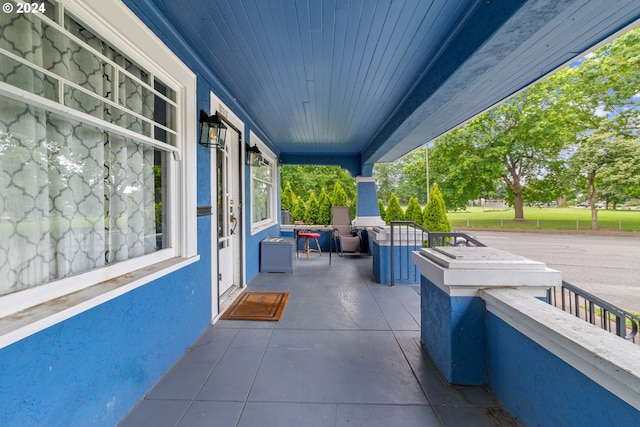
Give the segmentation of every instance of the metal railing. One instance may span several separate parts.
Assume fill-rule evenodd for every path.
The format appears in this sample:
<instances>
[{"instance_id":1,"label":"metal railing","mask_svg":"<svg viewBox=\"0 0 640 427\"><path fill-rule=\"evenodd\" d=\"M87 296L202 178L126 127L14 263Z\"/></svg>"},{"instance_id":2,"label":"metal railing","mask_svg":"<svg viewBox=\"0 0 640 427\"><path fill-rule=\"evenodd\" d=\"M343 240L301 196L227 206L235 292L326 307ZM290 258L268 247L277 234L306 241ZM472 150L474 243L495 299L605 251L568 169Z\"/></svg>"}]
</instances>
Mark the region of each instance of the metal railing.
<instances>
[{"instance_id":1,"label":"metal railing","mask_svg":"<svg viewBox=\"0 0 640 427\"><path fill-rule=\"evenodd\" d=\"M390 226L391 231L390 238L390 285L394 287L396 280L401 281L419 283L420 279L420 273L417 267L411 260L411 250L403 251L403 247L411 248L418 251L420 247L451 246L486 246L474 238L464 233L454 232L431 232L423 227L411 221L391 221Z\"/></svg>"},{"instance_id":2,"label":"metal railing","mask_svg":"<svg viewBox=\"0 0 640 427\"><path fill-rule=\"evenodd\" d=\"M411 281L419 283L420 279L420 273L416 265L411 262L411 251L405 251L401 249L404 247L412 247L418 249L424 245L424 242L428 240L429 231L416 223L409 221L390 221L390 285L394 286L396 281ZM396 252L396 247L400 248ZM398 272L396 275L396 265Z\"/></svg>"},{"instance_id":3,"label":"metal railing","mask_svg":"<svg viewBox=\"0 0 640 427\"><path fill-rule=\"evenodd\" d=\"M636 344L640 345L640 335L637 333L640 328L640 317L615 306L600 298L585 291L566 281L562 281L562 285L560 289L560 299L558 299L558 293L555 287L549 289L547 295L547 301L552 305L576 316L588 322Z\"/></svg>"}]
</instances>

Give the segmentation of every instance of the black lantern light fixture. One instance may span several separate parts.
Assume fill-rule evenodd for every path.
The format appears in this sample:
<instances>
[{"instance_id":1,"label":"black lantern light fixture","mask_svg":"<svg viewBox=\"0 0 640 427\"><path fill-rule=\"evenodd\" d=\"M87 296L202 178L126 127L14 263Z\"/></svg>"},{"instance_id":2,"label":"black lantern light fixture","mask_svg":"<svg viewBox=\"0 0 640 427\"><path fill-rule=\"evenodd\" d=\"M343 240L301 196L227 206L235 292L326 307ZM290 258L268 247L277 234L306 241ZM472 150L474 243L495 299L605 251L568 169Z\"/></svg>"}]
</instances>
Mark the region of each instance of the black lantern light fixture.
<instances>
[{"instance_id":1,"label":"black lantern light fixture","mask_svg":"<svg viewBox=\"0 0 640 427\"><path fill-rule=\"evenodd\" d=\"M210 148L214 148L225 149L225 141L227 128L218 116L217 113L209 117L205 111L201 110L200 113L200 138L199 143L204 146Z\"/></svg>"},{"instance_id":2,"label":"black lantern light fixture","mask_svg":"<svg viewBox=\"0 0 640 427\"><path fill-rule=\"evenodd\" d=\"M257 145L252 146L246 145L246 161L247 165L252 166L261 166L263 158L262 154Z\"/></svg>"}]
</instances>

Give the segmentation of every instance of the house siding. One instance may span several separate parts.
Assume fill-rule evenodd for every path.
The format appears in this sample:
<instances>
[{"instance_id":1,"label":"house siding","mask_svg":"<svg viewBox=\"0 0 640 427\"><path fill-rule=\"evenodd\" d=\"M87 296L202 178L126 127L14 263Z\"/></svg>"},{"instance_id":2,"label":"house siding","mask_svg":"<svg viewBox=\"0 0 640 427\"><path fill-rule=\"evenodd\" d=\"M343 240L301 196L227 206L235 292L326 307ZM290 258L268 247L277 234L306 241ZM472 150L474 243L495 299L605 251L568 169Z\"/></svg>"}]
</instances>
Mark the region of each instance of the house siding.
<instances>
[{"instance_id":1,"label":"house siding","mask_svg":"<svg viewBox=\"0 0 640 427\"><path fill-rule=\"evenodd\" d=\"M0 417L4 426L74 426L115 425L162 376L209 325L211 293L210 278L201 262L182 269L26 338L0 350ZM197 227L204 235L208 229L207 221L200 220Z\"/></svg>"},{"instance_id":2,"label":"house siding","mask_svg":"<svg viewBox=\"0 0 640 427\"><path fill-rule=\"evenodd\" d=\"M3 425L28 426L42 425L53 426L111 426L116 424L185 352L210 325L212 310L212 221L216 216L201 216L197 221L198 253L199 261L32 335L0 350L0 417ZM158 21L153 14L146 14L130 1L125 2L197 76L197 99L186 102L195 102L197 109L209 110L210 92L217 93L234 112L241 110L213 77L175 35L166 22ZM196 192L197 206L212 206L210 150L197 145L197 188L190 190ZM277 225L252 236L246 231L247 251L245 277L248 281L258 273L259 241L266 237L280 233ZM198 116L188 119L197 129ZM243 205L249 213L250 197Z\"/></svg>"},{"instance_id":3,"label":"house siding","mask_svg":"<svg viewBox=\"0 0 640 427\"><path fill-rule=\"evenodd\" d=\"M487 333L487 353L489 386L510 412L519 419L524 426L572 426L605 425L630 426L638 424L638 411L582 373L512 327L492 313L486 313Z\"/></svg>"}]
</instances>

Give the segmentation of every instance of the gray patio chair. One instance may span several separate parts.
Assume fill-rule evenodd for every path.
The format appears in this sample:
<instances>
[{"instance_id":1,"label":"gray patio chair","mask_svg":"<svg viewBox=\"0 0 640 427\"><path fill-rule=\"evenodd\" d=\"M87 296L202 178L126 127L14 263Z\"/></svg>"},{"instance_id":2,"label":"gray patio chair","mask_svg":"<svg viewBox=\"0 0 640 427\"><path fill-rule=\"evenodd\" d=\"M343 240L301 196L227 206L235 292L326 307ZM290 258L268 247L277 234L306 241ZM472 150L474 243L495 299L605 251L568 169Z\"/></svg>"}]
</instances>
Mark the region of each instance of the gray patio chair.
<instances>
[{"instance_id":1,"label":"gray patio chair","mask_svg":"<svg viewBox=\"0 0 640 427\"><path fill-rule=\"evenodd\" d=\"M361 256L360 247L361 245L360 238L352 227L349 214L349 208L344 206L334 206L332 209L332 214L333 240L336 245L337 252L339 256L347 255L352 256Z\"/></svg>"}]
</instances>

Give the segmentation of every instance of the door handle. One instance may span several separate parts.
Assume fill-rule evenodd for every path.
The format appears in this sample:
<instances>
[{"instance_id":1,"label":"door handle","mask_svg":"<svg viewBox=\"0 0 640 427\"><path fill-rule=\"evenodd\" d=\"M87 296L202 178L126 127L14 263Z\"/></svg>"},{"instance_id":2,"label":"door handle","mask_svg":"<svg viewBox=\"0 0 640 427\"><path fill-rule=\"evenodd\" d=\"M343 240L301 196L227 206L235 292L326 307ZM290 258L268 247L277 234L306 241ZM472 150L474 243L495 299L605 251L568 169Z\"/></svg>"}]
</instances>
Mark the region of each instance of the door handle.
<instances>
[{"instance_id":1,"label":"door handle","mask_svg":"<svg viewBox=\"0 0 640 427\"><path fill-rule=\"evenodd\" d=\"M233 224L233 227L230 233L230 235L234 235L235 234L238 223L237 219L233 213L231 213L230 218L230 222L234 223Z\"/></svg>"}]
</instances>

